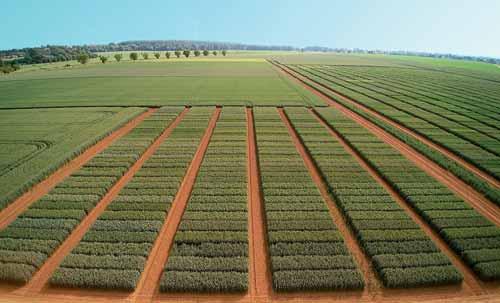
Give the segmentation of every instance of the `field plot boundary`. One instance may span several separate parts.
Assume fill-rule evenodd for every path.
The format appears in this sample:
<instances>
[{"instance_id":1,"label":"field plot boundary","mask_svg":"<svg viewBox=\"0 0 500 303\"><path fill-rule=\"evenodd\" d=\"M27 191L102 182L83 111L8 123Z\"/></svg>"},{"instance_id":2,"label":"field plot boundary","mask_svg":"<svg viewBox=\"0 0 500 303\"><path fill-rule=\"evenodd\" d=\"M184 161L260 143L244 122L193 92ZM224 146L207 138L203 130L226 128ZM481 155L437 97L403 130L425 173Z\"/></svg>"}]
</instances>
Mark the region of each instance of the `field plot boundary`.
<instances>
[{"instance_id":1,"label":"field plot boundary","mask_svg":"<svg viewBox=\"0 0 500 303\"><path fill-rule=\"evenodd\" d=\"M267 249L267 227L265 221L263 210L263 201L260 183L260 178L255 130L253 112L251 108L246 108L247 128L247 161L248 181L249 225L248 231L249 235L249 248L250 252L249 259L249 285L249 293L251 297L262 297L267 298L272 292L271 274L269 270L269 255Z\"/></svg>"},{"instance_id":2,"label":"field plot boundary","mask_svg":"<svg viewBox=\"0 0 500 303\"><path fill-rule=\"evenodd\" d=\"M42 181L35 185L28 191L16 199L0 212L0 230L4 229L33 203L46 194L58 184L89 161L96 155L104 150L111 144L131 131L145 119L154 113L157 109L151 108L137 116L120 128L87 149L51 174Z\"/></svg>"},{"instance_id":3,"label":"field plot boundary","mask_svg":"<svg viewBox=\"0 0 500 303\"><path fill-rule=\"evenodd\" d=\"M383 141L398 150L401 154L414 163L428 174L449 188L465 200L471 206L482 215L496 225L500 227L500 208L494 204L473 188L457 177L449 172L408 145L368 120L344 106L334 101L327 95L313 88L303 80L300 79L284 68L277 66L296 80L300 82L323 99L328 101L331 105L342 112L346 116L360 124Z\"/></svg>"},{"instance_id":4,"label":"field plot boundary","mask_svg":"<svg viewBox=\"0 0 500 303\"><path fill-rule=\"evenodd\" d=\"M142 166L155 152L159 148L161 144L171 133L180 122L188 110L186 107L177 117L147 149L133 165L129 169L109 190L98 203L81 222L50 257L28 283L27 285L19 290L20 293L29 293L38 292L42 290L52 275L64 258L80 241L84 236L87 231L119 193L122 188L132 179L135 174Z\"/></svg>"},{"instance_id":5,"label":"field plot boundary","mask_svg":"<svg viewBox=\"0 0 500 303\"><path fill-rule=\"evenodd\" d=\"M175 236L191 194L198 172L211 139L216 124L221 112L221 107L216 107L211 119L185 175L170 209L155 242L147 259L145 267L135 290L131 295L129 299L134 302L151 302L158 291L158 284L165 265L168 260L169 254L174 242Z\"/></svg>"},{"instance_id":6,"label":"field plot boundary","mask_svg":"<svg viewBox=\"0 0 500 303\"><path fill-rule=\"evenodd\" d=\"M354 234L348 225L333 199L331 198L322 176L290 121L283 108L277 108L281 119L286 126L293 142L315 184L328 207L330 215L342 236L347 247L352 254L362 273L365 284L363 292L363 297L378 297L382 291L382 285L372 267L370 261L359 245Z\"/></svg>"},{"instance_id":7,"label":"field plot boundary","mask_svg":"<svg viewBox=\"0 0 500 303\"><path fill-rule=\"evenodd\" d=\"M334 90L302 74L295 71L292 71L283 65L273 62L273 64L291 76L303 83L303 80L299 79L296 75L297 74L306 79L313 82L329 91L336 96L347 102L396 128L406 134L418 140L433 149L439 152L448 158L452 160L496 188L500 188L500 180L498 180L483 170L470 163L461 157L438 144L417 133L414 131L371 109L349 97ZM330 101L327 103L331 104L332 100L327 97Z\"/></svg>"},{"instance_id":8,"label":"field plot boundary","mask_svg":"<svg viewBox=\"0 0 500 303\"><path fill-rule=\"evenodd\" d=\"M460 272L464 278L463 284L469 289L463 289L466 291L471 291L475 294L482 294L481 280L480 282L472 271L453 251L439 235L439 234L432 229L415 211L395 189L371 166L357 150L356 150L321 117L314 109L310 109L311 114L316 118L321 125L325 127L332 137L334 137L343 147L350 154L355 158L358 162L392 197L396 202L420 228L434 243L439 249L443 253L449 258L452 263Z\"/></svg>"}]
</instances>

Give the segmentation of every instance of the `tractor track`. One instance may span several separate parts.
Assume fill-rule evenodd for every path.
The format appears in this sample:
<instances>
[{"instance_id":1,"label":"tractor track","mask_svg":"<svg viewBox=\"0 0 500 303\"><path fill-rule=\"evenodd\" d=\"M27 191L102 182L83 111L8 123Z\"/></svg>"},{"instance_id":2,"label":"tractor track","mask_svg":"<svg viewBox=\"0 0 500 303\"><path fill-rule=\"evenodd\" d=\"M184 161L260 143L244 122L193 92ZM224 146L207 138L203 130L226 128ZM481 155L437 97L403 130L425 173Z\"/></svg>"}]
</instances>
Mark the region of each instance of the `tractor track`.
<instances>
[{"instance_id":1,"label":"tractor track","mask_svg":"<svg viewBox=\"0 0 500 303\"><path fill-rule=\"evenodd\" d=\"M260 176L257 152L257 147L254 122L253 112L251 108L246 108L247 128L247 148L248 195L249 225L248 229L249 239L249 264L249 293L250 297L255 298L267 299L272 292L272 287L271 274L269 268L269 256L267 248L267 229L263 206L263 201L260 183Z\"/></svg>"}]
</instances>

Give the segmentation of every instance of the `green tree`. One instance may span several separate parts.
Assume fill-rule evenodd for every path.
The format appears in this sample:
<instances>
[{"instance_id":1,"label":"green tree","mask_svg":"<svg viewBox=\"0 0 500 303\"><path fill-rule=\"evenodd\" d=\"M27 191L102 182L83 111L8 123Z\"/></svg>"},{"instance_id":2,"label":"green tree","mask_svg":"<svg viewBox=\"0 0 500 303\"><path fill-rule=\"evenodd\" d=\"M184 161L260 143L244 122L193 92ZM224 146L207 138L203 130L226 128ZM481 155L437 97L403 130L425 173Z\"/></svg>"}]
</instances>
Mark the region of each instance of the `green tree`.
<instances>
[{"instance_id":1,"label":"green tree","mask_svg":"<svg viewBox=\"0 0 500 303\"><path fill-rule=\"evenodd\" d=\"M203 53L204 56L208 56L209 55L209 51L208 50L204 50Z\"/></svg>"},{"instance_id":2,"label":"green tree","mask_svg":"<svg viewBox=\"0 0 500 303\"><path fill-rule=\"evenodd\" d=\"M99 56L100 61L104 64L107 62L108 58L109 57L105 56L101 55L102 56Z\"/></svg>"},{"instance_id":3,"label":"green tree","mask_svg":"<svg viewBox=\"0 0 500 303\"><path fill-rule=\"evenodd\" d=\"M131 60L136 61L138 58L138 54L135 52L131 52L129 56Z\"/></svg>"},{"instance_id":4,"label":"green tree","mask_svg":"<svg viewBox=\"0 0 500 303\"><path fill-rule=\"evenodd\" d=\"M185 50L184 49L183 54L186 58L190 58L189 57L191 53L191 51L189 50Z\"/></svg>"},{"instance_id":5,"label":"green tree","mask_svg":"<svg viewBox=\"0 0 500 303\"><path fill-rule=\"evenodd\" d=\"M168 50L165 54L165 56L168 60L170 58L171 54Z\"/></svg>"},{"instance_id":6,"label":"green tree","mask_svg":"<svg viewBox=\"0 0 500 303\"><path fill-rule=\"evenodd\" d=\"M226 50L222 50L222 55L225 56L227 55L227 51Z\"/></svg>"},{"instance_id":7,"label":"green tree","mask_svg":"<svg viewBox=\"0 0 500 303\"><path fill-rule=\"evenodd\" d=\"M214 56L217 56L218 52L214 50L212 53Z\"/></svg>"},{"instance_id":8,"label":"green tree","mask_svg":"<svg viewBox=\"0 0 500 303\"><path fill-rule=\"evenodd\" d=\"M145 52L141 54L143 55L142 56L144 60L147 60L149 58L149 54Z\"/></svg>"},{"instance_id":9,"label":"green tree","mask_svg":"<svg viewBox=\"0 0 500 303\"><path fill-rule=\"evenodd\" d=\"M123 56L121 53L118 53L114 55L115 60L118 62L120 62Z\"/></svg>"},{"instance_id":10,"label":"green tree","mask_svg":"<svg viewBox=\"0 0 500 303\"><path fill-rule=\"evenodd\" d=\"M82 64L84 64L88 63L89 59L89 58L88 54L84 53L80 53L77 57L77 61Z\"/></svg>"},{"instance_id":11,"label":"green tree","mask_svg":"<svg viewBox=\"0 0 500 303\"><path fill-rule=\"evenodd\" d=\"M178 50L174 52L175 56L178 58L180 58L181 54L181 51L178 51Z\"/></svg>"},{"instance_id":12,"label":"green tree","mask_svg":"<svg viewBox=\"0 0 500 303\"><path fill-rule=\"evenodd\" d=\"M155 54L154 52L154 56L157 58L155 59L159 59L161 55L161 54L157 52Z\"/></svg>"},{"instance_id":13,"label":"green tree","mask_svg":"<svg viewBox=\"0 0 500 303\"><path fill-rule=\"evenodd\" d=\"M194 53L195 56L198 57L202 54L201 53L199 50L195 50Z\"/></svg>"}]
</instances>

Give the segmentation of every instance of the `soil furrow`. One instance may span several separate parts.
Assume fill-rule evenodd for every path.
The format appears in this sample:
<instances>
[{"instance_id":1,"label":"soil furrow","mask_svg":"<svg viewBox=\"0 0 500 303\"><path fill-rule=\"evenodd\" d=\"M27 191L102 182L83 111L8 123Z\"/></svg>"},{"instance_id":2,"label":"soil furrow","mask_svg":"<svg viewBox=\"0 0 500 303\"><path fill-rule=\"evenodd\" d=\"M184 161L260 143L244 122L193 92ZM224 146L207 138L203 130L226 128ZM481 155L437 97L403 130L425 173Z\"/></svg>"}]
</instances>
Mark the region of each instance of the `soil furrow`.
<instances>
[{"instance_id":1,"label":"soil furrow","mask_svg":"<svg viewBox=\"0 0 500 303\"><path fill-rule=\"evenodd\" d=\"M421 154L414 149L368 120L333 100L328 96L308 85L305 81L298 78L293 74L283 69L289 76L303 84L305 88L309 90L324 100L343 113L347 117L364 127L383 141L397 149L401 154L411 161L428 174L449 188L454 192L461 197L472 207L486 218L496 225L500 227L500 208L486 198L470 186L451 173Z\"/></svg>"},{"instance_id":2,"label":"soil furrow","mask_svg":"<svg viewBox=\"0 0 500 303\"><path fill-rule=\"evenodd\" d=\"M309 90L313 89L315 94L323 98L326 97L326 102L331 105L336 104L336 102L320 92L309 86L304 78L326 89L337 97L349 103L394 127L406 134L416 139L444 155L459 164L466 169L482 179L492 186L500 189L500 181L486 172L465 160L459 156L445 148L435 143L427 138L404 126L381 114L361 104L355 100L336 91L331 88L297 72L292 71L286 67L271 62L282 71L306 86Z\"/></svg>"},{"instance_id":3,"label":"soil furrow","mask_svg":"<svg viewBox=\"0 0 500 303\"><path fill-rule=\"evenodd\" d=\"M392 197L397 203L424 232L434 243L450 260L455 267L460 271L464 278L463 284L466 288L465 291L471 291L476 295L482 293L481 281L478 280L473 272L458 255L456 255L453 251L439 235L439 234L432 229L421 216L416 213L415 211L406 201L357 151L343 138L322 119L313 109L310 109L311 114L315 117L320 124L326 128L330 135L338 141L348 153L352 155L358 162Z\"/></svg>"},{"instance_id":4,"label":"soil furrow","mask_svg":"<svg viewBox=\"0 0 500 303\"><path fill-rule=\"evenodd\" d=\"M115 131L86 150L81 154L61 167L42 181L34 186L27 192L14 201L2 211L0 213L0 230L4 229L32 204L45 195L59 183L74 172L82 167L86 163L109 146L111 144L128 133L158 109L151 109L141 114L127 123L122 127Z\"/></svg>"},{"instance_id":5,"label":"soil furrow","mask_svg":"<svg viewBox=\"0 0 500 303\"><path fill-rule=\"evenodd\" d=\"M288 118L282 107L278 109L281 119L286 126L291 137L311 176L327 205L334 222L344 239L347 247L352 254L363 275L365 283L365 288L363 292L363 297L375 298L381 295L382 291L381 283L377 277L373 268L372 269L370 261L359 245L354 234L351 229L350 229L341 212L331 197L327 187L319 171Z\"/></svg>"},{"instance_id":6,"label":"soil furrow","mask_svg":"<svg viewBox=\"0 0 500 303\"><path fill-rule=\"evenodd\" d=\"M211 139L216 124L221 112L221 108L217 107L214 112L203 137L193 158L189 166L187 171L161 229L149 255L137 286L134 292L129 299L135 302L151 302L158 289L158 284L165 265L168 260L170 250L174 242L175 235L179 226L191 194L198 172Z\"/></svg>"},{"instance_id":7,"label":"soil furrow","mask_svg":"<svg viewBox=\"0 0 500 303\"><path fill-rule=\"evenodd\" d=\"M36 293L41 291L47 283L54 272L63 260L78 244L84 236L87 231L103 212L112 201L117 197L119 193L133 177L146 161L153 155L163 142L171 133L180 122L189 109L187 107L162 133L147 149L140 157L118 181L116 184L114 184L98 203L80 223L50 257L28 283L22 288L18 292L22 294L32 293Z\"/></svg>"},{"instance_id":8,"label":"soil furrow","mask_svg":"<svg viewBox=\"0 0 500 303\"><path fill-rule=\"evenodd\" d=\"M266 224L263 212L263 204L262 193L260 185L260 175L258 163L256 138L255 131L253 113L251 108L246 108L247 126L247 143L248 149L247 153L248 193L249 226L248 230L249 238L250 261L249 268L249 293L252 298L261 298L266 299L272 291L271 275L269 269L269 257L267 247L267 231Z\"/></svg>"}]
</instances>

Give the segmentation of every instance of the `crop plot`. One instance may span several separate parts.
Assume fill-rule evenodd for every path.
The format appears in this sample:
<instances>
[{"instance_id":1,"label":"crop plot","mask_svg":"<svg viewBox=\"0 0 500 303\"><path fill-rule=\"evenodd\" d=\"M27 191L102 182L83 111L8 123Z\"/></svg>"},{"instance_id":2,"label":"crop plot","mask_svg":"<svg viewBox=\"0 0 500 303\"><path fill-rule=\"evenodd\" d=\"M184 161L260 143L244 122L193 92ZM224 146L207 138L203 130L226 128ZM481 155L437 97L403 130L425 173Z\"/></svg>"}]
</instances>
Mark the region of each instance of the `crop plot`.
<instances>
[{"instance_id":1,"label":"crop plot","mask_svg":"<svg viewBox=\"0 0 500 303\"><path fill-rule=\"evenodd\" d=\"M179 292L242 292L247 290L248 254L247 213L246 130L245 109L240 108L224 108L218 121L199 172L189 201L180 225L163 275L160 282L160 291Z\"/></svg>"},{"instance_id":2,"label":"crop plot","mask_svg":"<svg viewBox=\"0 0 500 303\"><path fill-rule=\"evenodd\" d=\"M274 290L283 291L347 289L358 289L363 287L363 279L344 243L342 235L338 231L320 194L304 165L303 160L297 152L275 108L263 109L258 107L255 111L255 121L259 160L260 165L268 232L269 250Z\"/></svg>"}]
</instances>

